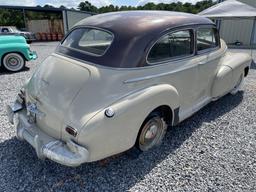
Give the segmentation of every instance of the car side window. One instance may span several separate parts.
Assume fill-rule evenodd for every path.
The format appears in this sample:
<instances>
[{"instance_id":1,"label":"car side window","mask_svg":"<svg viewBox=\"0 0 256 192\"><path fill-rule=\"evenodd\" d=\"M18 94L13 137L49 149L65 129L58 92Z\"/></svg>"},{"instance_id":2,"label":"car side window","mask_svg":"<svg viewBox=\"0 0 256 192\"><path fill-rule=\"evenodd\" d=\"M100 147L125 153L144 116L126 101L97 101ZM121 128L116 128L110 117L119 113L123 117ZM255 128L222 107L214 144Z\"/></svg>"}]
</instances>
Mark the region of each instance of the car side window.
<instances>
[{"instance_id":1,"label":"car side window","mask_svg":"<svg viewBox=\"0 0 256 192\"><path fill-rule=\"evenodd\" d=\"M217 30L213 28L198 28L197 31L197 51L201 51L218 47L218 39Z\"/></svg>"},{"instance_id":2,"label":"car side window","mask_svg":"<svg viewBox=\"0 0 256 192\"><path fill-rule=\"evenodd\" d=\"M159 62L168 60L173 58L189 56L189 55L193 54L194 50L193 49L193 30L180 30L182 31L178 31L170 33L162 37L151 49L148 55L147 61L151 64L153 64Z\"/></svg>"},{"instance_id":3,"label":"car side window","mask_svg":"<svg viewBox=\"0 0 256 192\"><path fill-rule=\"evenodd\" d=\"M7 28L2 28L1 31L2 32L4 33L9 32L9 29Z\"/></svg>"}]
</instances>

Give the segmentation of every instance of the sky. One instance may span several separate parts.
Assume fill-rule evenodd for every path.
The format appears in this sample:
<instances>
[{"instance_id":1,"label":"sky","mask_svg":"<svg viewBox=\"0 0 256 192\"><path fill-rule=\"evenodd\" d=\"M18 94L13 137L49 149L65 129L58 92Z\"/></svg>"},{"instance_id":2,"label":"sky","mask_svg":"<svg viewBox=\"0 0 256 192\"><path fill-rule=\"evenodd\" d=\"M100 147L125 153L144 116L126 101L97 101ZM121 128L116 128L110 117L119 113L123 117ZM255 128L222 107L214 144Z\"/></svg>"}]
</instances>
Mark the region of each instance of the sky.
<instances>
[{"instance_id":1,"label":"sky","mask_svg":"<svg viewBox=\"0 0 256 192\"><path fill-rule=\"evenodd\" d=\"M61 5L63 5L69 8L74 7L72 8L77 8L78 4L83 1L86 1L84 0L10 0L8 1L4 0L0 0L0 5L11 5L30 6L43 5L47 4L52 5L56 7L58 7ZM154 2L155 4L160 3L168 3L175 2L179 1L184 3L185 2L195 3L196 2L200 0L87 0L90 2L95 6L98 7L105 6L111 4L119 6L125 5L129 6L134 6L143 5L149 2Z\"/></svg>"}]
</instances>

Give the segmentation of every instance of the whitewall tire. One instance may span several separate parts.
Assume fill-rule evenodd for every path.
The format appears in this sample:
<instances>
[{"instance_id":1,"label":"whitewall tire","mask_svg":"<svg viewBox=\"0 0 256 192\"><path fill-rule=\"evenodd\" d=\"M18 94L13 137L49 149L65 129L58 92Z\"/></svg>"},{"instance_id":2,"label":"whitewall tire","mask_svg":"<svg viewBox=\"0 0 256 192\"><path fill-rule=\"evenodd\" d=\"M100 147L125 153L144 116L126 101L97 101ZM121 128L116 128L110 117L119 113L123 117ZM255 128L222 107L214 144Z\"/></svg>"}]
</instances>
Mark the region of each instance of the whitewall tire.
<instances>
[{"instance_id":1,"label":"whitewall tire","mask_svg":"<svg viewBox=\"0 0 256 192\"><path fill-rule=\"evenodd\" d=\"M5 69L12 72L16 72L19 71L25 67L25 60L22 55L21 55L17 53L9 53L5 55L2 60L2 64Z\"/></svg>"}]
</instances>

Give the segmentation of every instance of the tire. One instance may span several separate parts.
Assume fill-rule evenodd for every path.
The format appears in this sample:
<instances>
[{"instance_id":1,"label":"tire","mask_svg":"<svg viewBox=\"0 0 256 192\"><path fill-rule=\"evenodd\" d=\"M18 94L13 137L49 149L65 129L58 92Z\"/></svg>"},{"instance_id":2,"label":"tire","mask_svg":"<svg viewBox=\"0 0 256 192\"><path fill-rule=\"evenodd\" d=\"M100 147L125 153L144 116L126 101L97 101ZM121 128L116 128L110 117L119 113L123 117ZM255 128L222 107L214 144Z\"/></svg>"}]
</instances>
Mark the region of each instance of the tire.
<instances>
[{"instance_id":1,"label":"tire","mask_svg":"<svg viewBox=\"0 0 256 192\"><path fill-rule=\"evenodd\" d=\"M3 67L7 70L12 72L16 72L22 70L25 66L25 60L23 56L21 54L17 53L9 53L5 55L2 60Z\"/></svg>"},{"instance_id":2,"label":"tire","mask_svg":"<svg viewBox=\"0 0 256 192\"><path fill-rule=\"evenodd\" d=\"M242 86L244 79L244 74L243 72L240 76L240 77L234 88L229 92L233 95L234 95L238 93Z\"/></svg>"},{"instance_id":3,"label":"tire","mask_svg":"<svg viewBox=\"0 0 256 192\"><path fill-rule=\"evenodd\" d=\"M167 127L167 125L164 119L160 114L161 113L151 113L145 120L141 127L141 128L137 137L136 144L135 146L141 151L147 151L152 148L160 144L162 141L166 133Z\"/></svg>"}]
</instances>

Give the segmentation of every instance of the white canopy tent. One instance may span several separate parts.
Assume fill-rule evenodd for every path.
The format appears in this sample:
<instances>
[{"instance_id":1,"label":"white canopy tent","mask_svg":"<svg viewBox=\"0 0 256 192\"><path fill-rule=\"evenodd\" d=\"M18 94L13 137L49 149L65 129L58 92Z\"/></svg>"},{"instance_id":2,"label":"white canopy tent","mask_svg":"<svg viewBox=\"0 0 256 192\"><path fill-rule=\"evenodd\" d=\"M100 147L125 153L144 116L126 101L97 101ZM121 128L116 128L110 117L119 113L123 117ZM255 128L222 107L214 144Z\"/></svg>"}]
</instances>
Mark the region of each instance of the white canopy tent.
<instances>
[{"instance_id":1,"label":"white canopy tent","mask_svg":"<svg viewBox=\"0 0 256 192\"><path fill-rule=\"evenodd\" d=\"M215 5L199 13L199 15L214 19L221 18L219 19L226 18L251 18L256 17L256 8L235 0L228 0L221 3Z\"/></svg>"},{"instance_id":2,"label":"white canopy tent","mask_svg":"<svg viewBox=\"0 0 256 192\"><path fill-rule=\"evenodd\" d=\"M253 44L253 41L256 40L256 30L255 32L256 24L256 8L235 0L228 0L221 3L219 3L197 14L206 17L217 20L230 19L254 19L251 35L250 40L250 44L252 48Z\"/></svg>"}]
</instances>

